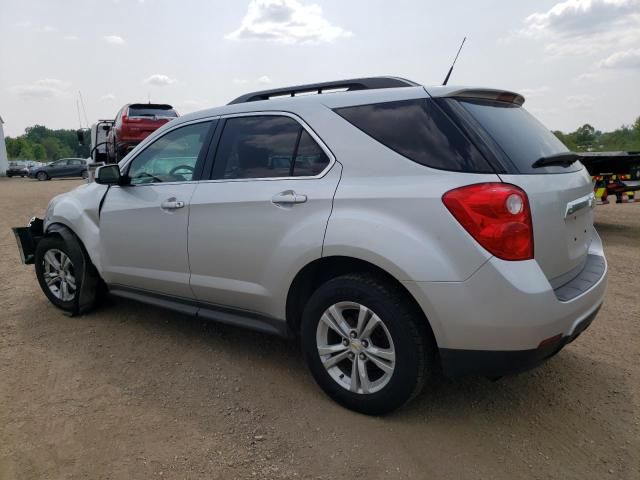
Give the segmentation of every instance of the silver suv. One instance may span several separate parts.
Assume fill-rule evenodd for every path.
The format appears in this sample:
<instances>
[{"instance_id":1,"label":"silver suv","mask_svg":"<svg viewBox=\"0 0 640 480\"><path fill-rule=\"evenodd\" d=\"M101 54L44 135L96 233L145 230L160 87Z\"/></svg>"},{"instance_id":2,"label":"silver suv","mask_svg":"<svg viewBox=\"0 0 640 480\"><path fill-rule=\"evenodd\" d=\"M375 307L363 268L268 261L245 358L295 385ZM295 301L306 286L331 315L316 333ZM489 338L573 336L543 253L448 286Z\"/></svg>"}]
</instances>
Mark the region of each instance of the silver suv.
<instances>
[{"instance_id":1,"label":"silver suv","mask_svg":"<svg viewBox=\"0 0 640 480\"><path fill-rule=\"evenodd\" d=\"M387 413L411 400L440 371L451 377L472 373L495 377L531 368L556 353L589 325L604 299L607 266L598 234L594 231L592 181L579 160L554 135L521 107L525 98L515 93L481 88L425 87L404 79L382 77L316 84L247 94L225 106L187 115L168 123L136 147L119 164L100 167L95 181L52 199L43 220L34 219L29 227L15 229L25 262L35 263L38 281L51 303L72 315L91 310L102 291L229 324L300 339L308 367L323 390L343 406L369 414Z\"/></svg>"}]
</instances>

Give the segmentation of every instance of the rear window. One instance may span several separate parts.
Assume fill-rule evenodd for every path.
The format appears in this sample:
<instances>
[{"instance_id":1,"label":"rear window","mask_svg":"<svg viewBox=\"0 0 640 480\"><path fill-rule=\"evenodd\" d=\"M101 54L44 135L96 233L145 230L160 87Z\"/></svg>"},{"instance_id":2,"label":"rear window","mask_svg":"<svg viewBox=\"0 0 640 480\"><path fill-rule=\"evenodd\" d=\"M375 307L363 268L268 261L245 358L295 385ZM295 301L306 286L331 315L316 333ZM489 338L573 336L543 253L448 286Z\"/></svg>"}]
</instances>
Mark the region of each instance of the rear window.
<instances>
[{"instance_id":1,"label":"rear window","mask_svg":"<svg viewBox=\"0 0 640 480\"><path fill-rule=\"evenodd\" d=\"M135 106L130 106L128 110L128 117L169 117L173 118L177 117L176 111L170 106L137 105Z\"/></svg>"},{"instance_id":2,"label":"rear window","mask_svg":"<svg viewBox=\"0 0 640 480\"><path fill-rule=\"evenodd\" d=\"M568 167L558 166L550 166L539 168L532 168L532 163L541 158L569 151L563 143L549 130L533 116L520 106L509 103L478 100L458 100L459 104L473 117L499 147L514 165L519 173L559 173L576 171L583 167L578 161Z\"/></svg>"},{"instance_id":3,"label":"rear window","mask_svg":"<svg viewBox=\"0 0 640 480\"><path fill-rule=\"evenodd\" d=\"M438 169L479 173L494 171L481 154L432 101L428 99L411 100L381 103L335 109L335 112L368 135L389 148L409 159L426 166Z\"/></svg>"}]
</instances>

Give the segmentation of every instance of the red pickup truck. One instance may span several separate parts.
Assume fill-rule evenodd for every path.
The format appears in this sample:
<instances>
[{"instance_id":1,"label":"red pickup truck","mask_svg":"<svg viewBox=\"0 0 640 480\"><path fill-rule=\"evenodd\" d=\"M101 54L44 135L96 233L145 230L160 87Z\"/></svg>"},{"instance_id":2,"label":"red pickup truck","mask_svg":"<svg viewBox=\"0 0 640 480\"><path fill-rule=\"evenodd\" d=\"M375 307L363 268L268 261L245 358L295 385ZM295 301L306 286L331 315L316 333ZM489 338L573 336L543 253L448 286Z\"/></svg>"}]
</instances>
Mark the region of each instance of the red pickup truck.
<instances>
[{"instance_id":1,"label":"red pickup truck","mask_svg":"<svg viewBox=\"0 0 640 480\"><path fill-rule=\"evenodd\" d=\"M121 159L135 146L154 131L169 121L179 116L172 106L167 104L148 104L126 104L119 111L115 119L114 125L109 132L107 139L107 152L109 162L116 163Z\"/></svg>"}]
</instances>

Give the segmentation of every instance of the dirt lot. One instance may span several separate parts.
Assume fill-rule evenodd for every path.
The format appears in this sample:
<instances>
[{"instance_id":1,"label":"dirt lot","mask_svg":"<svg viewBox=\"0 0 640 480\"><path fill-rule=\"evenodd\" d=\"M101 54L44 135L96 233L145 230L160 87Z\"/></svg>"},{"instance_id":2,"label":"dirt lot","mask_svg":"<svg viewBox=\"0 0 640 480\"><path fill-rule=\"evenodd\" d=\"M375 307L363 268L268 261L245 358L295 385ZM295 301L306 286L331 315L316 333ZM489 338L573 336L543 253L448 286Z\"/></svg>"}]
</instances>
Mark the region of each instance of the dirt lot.
<instances>
[{"instance_id":1,"label":"dirt lot","mask_svg":"<svg viewBox=\"0 0 640 480\"><path fill-rule=\"evenodd\" d=\"M370 418L344 410L323 395L306 370L297 346L271 337L198 320L127 301L114 299L93 314L79 318L66 318L47 301L36 283L33 267L21 266L10 226L23 225L31 215L42 215L49 198L80 183L72 179L44 182L0 178L0 245L2 285L0 289L0 479L123 478L225 479L230 478L382 478L489 479L551 478L568 479L640 479L640 204L597 207L597 223L604 240L610 264L610 282L606 301L596 321L581 338L539 369L493 383L482 378L443 383L401 411L384 418Z\"/></svg>"}]
</instances>

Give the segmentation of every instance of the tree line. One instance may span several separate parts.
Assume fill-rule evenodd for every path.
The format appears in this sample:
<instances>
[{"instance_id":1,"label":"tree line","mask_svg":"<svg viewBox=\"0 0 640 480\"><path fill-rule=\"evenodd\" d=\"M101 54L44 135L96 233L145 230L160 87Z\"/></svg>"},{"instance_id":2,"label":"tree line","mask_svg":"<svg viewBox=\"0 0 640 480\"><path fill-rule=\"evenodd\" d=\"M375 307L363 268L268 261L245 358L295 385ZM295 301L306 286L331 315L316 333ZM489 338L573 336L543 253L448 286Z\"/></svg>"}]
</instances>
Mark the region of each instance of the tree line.
<instances>
[{"instance_id":1,"label":"tree line","mask_svg":"<svg viewBox=\"0 0 640 480\"><path fill-rule=\"evenodd\" d=\"M552 132L566 145L569 150L578 152L583 151L640 151L640 117L638 117L632 125L624 125L610 132L604 132L597 130L590 124L585 124L572 133L564 133L560 131Z\"/></svg>"},{"instance_id":2,"label":"tree line","mask_svg":"<svg viewBox=\"0 0 640 480\"><path fill-rule=\"evenodd\" d=\"M24 134L14 138L8 136L5 141L8 157L12 160L23 160L50 161L67 157L88 158L90 146L79 144L75 130L65 129L53 130L41 125L35 125L26 129ZM640 151L640 116L634 123L630 125L624 125L610 132L604 132L597 130L590 124L585 124L569 134L558 131L553 132L571 151Z\"/></svg>"},{"instance_id":3,"label":"tree line","mask_svg":"<svg viewBox=\"0 0 640 480\"><path fill-rule=\"evenodd\" d=\"M13 160L33 160L47 162L67 157L86 158L89 156L89 145L80 145L77 137L76 130L66 129L53 130L41 125L35 125L25 129L25 133L17 137L6 137L5 141L8 159Z\"/></svg>"}]
</instances>

